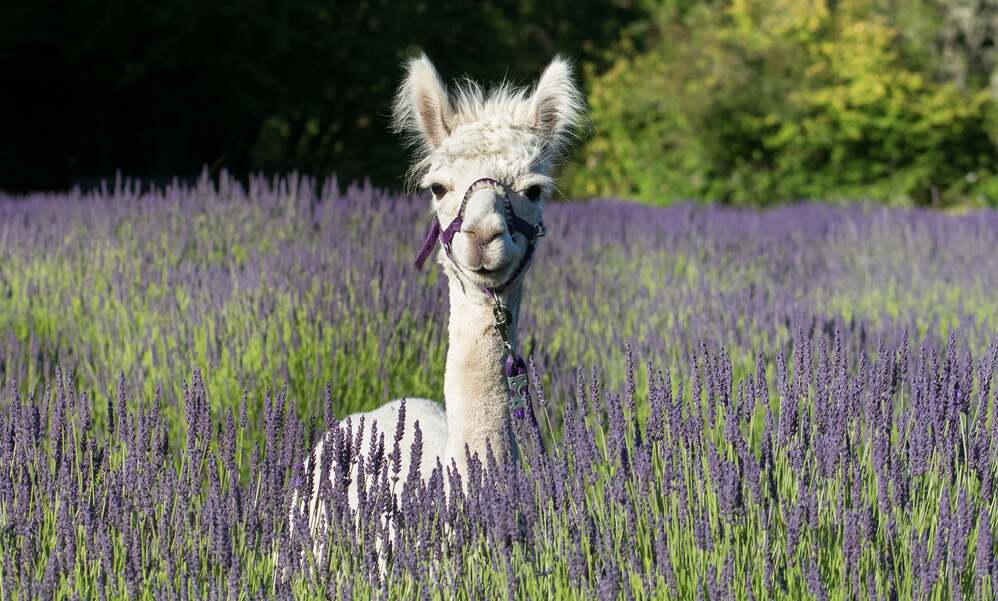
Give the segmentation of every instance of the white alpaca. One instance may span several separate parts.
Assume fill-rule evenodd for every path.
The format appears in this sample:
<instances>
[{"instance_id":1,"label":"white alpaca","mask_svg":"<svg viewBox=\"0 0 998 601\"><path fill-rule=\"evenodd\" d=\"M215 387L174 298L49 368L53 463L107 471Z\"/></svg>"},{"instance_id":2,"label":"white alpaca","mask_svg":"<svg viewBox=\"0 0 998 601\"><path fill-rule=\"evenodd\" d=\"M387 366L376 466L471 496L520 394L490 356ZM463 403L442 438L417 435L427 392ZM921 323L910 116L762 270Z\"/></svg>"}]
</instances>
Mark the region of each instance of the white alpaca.
<instances>
[{"instance_id":1,"label":"white alpaca","mask_svg":"<svg viewBox=\"0 0 998 601\"><path fill-rule=\"evenodd\" d=\"M473 81L462 82L450 96L431 62L424 55L410 61L394 107L395 130L408 134L419 155L410 176L433 193L432 209L443 228L455 220L465 199L462 225L451 241L449 253L442 249L436 256L448 279L450 311L444 385L445 408L433 400L407 398L402 451L402 478L407 474L414 422L418 421L423 437L421 472L425 479L439 461L446 467L453 461L462 475L466 469L466 448L484 460L489 445L497 454L515 451L508 437L509 395L504 367L507 350L496 328L493 312L496 299L484 290L501 289L498 298L511 314L509 332L513 349L522 295L522 280L529 264L528 247L534 242L508 224L508 209L530 225L541 223L544 198L550 194L552 183L549 173L584 116L583 100L566 61L556 57L545 70L532 92L502 85L486 94ZM396 400L369 412L350 416L355 431L362 417L367 433L375 422L390 448L401 401ZM314 529L319 518L316 506L320 478L316 477L309 506L310 526ZM362 453L368 454L370 436L364 435ZM323 441L318 442L314 455L320 463Z\"/></svg>"}]
</instances>

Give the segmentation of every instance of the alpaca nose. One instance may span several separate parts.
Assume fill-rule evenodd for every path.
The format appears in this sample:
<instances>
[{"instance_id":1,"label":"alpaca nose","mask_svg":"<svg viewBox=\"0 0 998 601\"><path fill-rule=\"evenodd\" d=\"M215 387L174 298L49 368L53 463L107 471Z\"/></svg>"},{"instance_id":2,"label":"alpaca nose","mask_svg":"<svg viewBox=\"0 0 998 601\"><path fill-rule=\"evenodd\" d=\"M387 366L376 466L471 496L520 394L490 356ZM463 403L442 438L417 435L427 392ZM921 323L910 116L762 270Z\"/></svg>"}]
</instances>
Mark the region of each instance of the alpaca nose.
<instances>
[{"instance_id":1,"label":"alpaca nose","mask_svg":"<svg viewBox=\"0 0 998 601\"><path fill-rule=\"evenodd\" d=\"M495 224L480 223L471 226L465 231L473 236L478 244L484 247L489 245L494 241L502 237L506 232L506 228L501 225Z\"/></svg>"},{"instance_id":2,"label":"alpaca nose","mask_svg":"<svg viewBox=\"0 0 998 601\"><path fill-rule=\"evenodd\" d=\"M484 187L475 191L466 204L465 215L462 231L474 238L476 244L483 248L487 247L506 233L507 229L506 221L502 212L504 193L500 190L493 187Z\"/></svg>"}]
</instances>

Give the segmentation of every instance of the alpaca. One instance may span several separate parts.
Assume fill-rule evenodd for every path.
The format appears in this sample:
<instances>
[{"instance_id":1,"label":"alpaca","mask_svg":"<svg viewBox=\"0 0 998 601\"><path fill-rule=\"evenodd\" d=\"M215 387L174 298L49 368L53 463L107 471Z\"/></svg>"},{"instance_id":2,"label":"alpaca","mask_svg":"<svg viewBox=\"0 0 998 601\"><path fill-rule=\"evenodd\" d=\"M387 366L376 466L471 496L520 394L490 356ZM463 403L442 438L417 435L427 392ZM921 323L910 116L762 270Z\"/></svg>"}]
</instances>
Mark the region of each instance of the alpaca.
<instances>
[{"instance_id":1,"label":"alpaca","mask_svg":"<svg viewBox=\"0 0 998 601\"><path fill-rule=\"evenodd\" d=\"M402 473L407 473L415 422L419 424L424 444L419 469L425 479L439 462L466 473L467 453L484 458L488 447L506 456L515 455L515 445L509 436L510 396L503 364L516 345L516 328L523 295L523 277L529 267L535 242L522 227L536 228L541 236L543 204L552 191L551 170L584 118L584 99L572 79L571 66L558 56L548 65L532 91L501 85L487 93L471 80L460 83L450 95L429 59L422 55L408 62L407 73L395 100L393 125L416 149L417 158L408 176L432 193L432 208L436 221L417 262L418 267L433 247L437 235L450 223L456 227L442 233L444 246L436 255L449 283L448 347L444 381L445 408L435 401L409 397L405 402ZM388 438L395 432L401 401L395 400L372 411L349 416L355 429L362 419L368 432L374 423ZM504 343L494 323L496 302L508 310L509 347ZM309 505L310 528L316 527L319 478L315 478ZM319 466L324 442L319 441L312 456ZM364 435L361 453L367 455L371 437Z\"/></svg>"}]
</instances>

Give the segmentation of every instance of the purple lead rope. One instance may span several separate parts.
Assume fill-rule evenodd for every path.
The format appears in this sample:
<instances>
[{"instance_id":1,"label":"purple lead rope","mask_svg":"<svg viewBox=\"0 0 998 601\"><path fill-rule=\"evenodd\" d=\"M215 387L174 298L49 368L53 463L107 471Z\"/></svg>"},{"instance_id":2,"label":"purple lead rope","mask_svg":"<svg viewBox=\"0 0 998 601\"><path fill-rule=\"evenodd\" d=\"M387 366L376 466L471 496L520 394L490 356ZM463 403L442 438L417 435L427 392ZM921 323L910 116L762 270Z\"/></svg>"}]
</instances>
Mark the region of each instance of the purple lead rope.
<instances>
[{"instance_id":1,"label":"purple lead rope","mask_svg":"<svg viewBox=\"0 0 998 601\"><path fill-rule=\"evenodd\" d=\"M496 327L503 341L507 351L504 370L509 394L508 401L510 409L516 419L521 420L529 415L530 425L537 434L538 451L542 455L546 455L546 450L532 406L526 365L523 359L514 352L510 342L508 329L510 316L509 311L502 305L497 293L494 295L496 305L494 312L496 319Z\"/></svg>"},{"instance_id":2,"label":"purple lead rope","mask_svg":"<svg viewBox=\"0 0 998 601\"><path fill-rule=\"evenodd\" d=\"M497 292L493 291L492 295L496 303L493 312L495 320L495 326L507 351L504 372L506 377L509 394L509 406L516 418L521 419L525 417L525 410L530 401L530 396L526 366L522 358L517 355L513 349L509 333L509 327L511 320L511 315L507 308L502 304Z\"/></svg>"}]
</instances>

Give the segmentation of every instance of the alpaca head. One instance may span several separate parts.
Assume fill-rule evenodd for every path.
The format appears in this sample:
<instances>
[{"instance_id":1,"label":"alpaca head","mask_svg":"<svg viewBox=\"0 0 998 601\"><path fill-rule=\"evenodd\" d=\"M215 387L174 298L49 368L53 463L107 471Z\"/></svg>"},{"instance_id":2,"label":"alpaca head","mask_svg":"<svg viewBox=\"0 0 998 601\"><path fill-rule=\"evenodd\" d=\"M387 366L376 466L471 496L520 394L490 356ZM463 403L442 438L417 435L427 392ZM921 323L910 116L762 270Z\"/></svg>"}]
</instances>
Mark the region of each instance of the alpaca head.
<instances>
[{"instance_id":1,"label":"alpaca head","mask_svg":"<svg viewBox=\"0 0 998 601\"><path fill-rule=\"evenodd\" d=\"M473 80L462 81L450 94L428 58L421 56L408 61L406 77L397 95L394 110L394 129L407 134L410 143L417 148L417 160L409 175L420 187L432 191L432 209L444 229L456 218L467 193L462 226L451 242L451 259L457 267L443 263L450 272L478 287L495 288L513 277L527 250L528 241L522 233L510 231L505 212L508 200L517 216L534 225L542 220L543 202L552 191L551 171L584 118L584 101L573 80L571 67L565 60L555 57L532 89L519 89L504 83L485 93ZM481 181L486 177L502 185Z\"/></svg>"}]
</instances>

